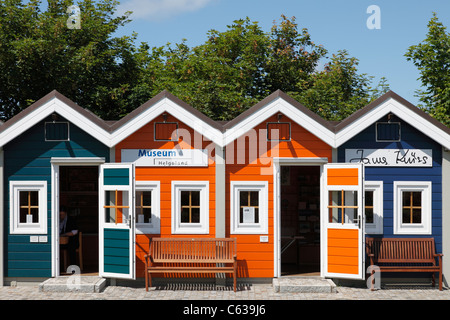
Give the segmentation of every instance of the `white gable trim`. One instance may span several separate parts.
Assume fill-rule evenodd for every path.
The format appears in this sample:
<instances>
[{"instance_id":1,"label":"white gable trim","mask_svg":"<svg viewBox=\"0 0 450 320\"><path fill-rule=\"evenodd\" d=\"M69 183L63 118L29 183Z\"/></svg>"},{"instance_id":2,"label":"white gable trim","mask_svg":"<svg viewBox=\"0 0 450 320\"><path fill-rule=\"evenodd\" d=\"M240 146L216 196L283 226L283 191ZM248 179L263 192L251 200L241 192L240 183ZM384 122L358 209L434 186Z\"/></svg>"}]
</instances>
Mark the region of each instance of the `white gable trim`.
<instances>
[{"instance_id":1,"label":"white gable trim","mask_svg":"<svg viewBox=\"0 0 450 320\"><path fill-rule=\"evenodd\" d=\"M116 145L141 128L163 113L168 112L177 119L204 136L205 137L221 146L223 143L222 132L203 121L176 103L167 98L163 98L152 106L148 108L137 116L127 122L114 131L111 135L111 147Z\"/></svg>"},{"instance_id":2,"label":"white gable trim","mask_svg":"<svg viewBox=\"0 0 450 320\"><path fill-rule=\"evenodd\" d=\"M101 128L72 108L60 100L56 96L37 108L23 118L14 123L12 126L0 133L0 146L2 146L9 142L33 126L46 118L55 112L83 130L98 140L106 145L109 145L109 133Z\"/></svg>"},{"instance_id":3,"label":"white gable trim","mask_svg":"<svg viewBox=\"0 0 450 320\"><path fill-rule=\"evenodd\" d=\"M393 98L390 98L374 108L363 116L354 121L336 134L335 141L335 146L336 148L340 146L374 123L376 121L389 113L393 113L404 121L411 125L424 134L448 149L450 149L450 135L412 110Z\"/></svg>"},{"instance_id":4,"label":"white gable trim","mask_svg":"<svg viewBox=\"0 0 450 320\"><path fill-rule=\"evenodd\" d=\"M237 124L227 130L224 134L224 146L246 133L278 112L282 113L313 134L323 141L331 146L335 145L334 133L330 130L301 111L279 96L278 98L272 101L262 108L258 110L250 116L244 119Z\"/></svg>"}]
</instances>

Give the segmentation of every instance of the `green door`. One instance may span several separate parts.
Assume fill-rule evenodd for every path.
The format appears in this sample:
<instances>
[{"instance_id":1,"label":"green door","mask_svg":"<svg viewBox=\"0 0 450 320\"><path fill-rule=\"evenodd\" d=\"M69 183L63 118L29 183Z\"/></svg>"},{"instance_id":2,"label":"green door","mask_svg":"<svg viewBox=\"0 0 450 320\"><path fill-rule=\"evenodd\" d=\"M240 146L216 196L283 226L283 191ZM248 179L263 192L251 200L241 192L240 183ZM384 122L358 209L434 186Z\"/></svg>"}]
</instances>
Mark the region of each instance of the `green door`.
<instances>
[{"instance_id":1,"label":"green door","mask_svg":"<svg viewBox=\"0 0 450 320\"><path fill-rule=\"evenodd\" d=\"M112 163L100 165L99 198L99 271L101 277L135 279L135 230L134 197L134 167L132 164L118 163Z\"/></svg>"}]
</instances>

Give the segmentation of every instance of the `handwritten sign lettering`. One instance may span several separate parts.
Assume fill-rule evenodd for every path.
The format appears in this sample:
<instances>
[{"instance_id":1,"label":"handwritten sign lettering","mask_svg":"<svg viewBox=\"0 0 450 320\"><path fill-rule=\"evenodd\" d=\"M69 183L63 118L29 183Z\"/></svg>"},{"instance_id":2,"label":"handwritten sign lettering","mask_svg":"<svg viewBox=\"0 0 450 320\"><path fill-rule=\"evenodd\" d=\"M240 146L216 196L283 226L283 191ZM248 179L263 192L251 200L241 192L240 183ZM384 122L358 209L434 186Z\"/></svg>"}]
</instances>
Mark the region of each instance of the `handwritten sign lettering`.
<instances>
[{"instance_id":1,"label":"handwritten sign lettering","mask_svg":"<svg viewBox=\"0 0 450 320\"><path fill-rule=\"evenodd\" d=\"M432 149L345 149L345 161L349 163L362 163L366 166L391 167L432 167Z\"/></svg>"}]
</instances>

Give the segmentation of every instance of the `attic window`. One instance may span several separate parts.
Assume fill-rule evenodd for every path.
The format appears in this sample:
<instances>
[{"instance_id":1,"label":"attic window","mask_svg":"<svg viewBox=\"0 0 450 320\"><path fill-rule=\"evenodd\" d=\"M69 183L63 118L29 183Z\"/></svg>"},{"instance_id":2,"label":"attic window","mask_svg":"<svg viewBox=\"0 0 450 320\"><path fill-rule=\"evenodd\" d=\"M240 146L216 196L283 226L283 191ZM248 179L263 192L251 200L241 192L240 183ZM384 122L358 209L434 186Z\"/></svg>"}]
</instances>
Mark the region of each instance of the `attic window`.
<instances>
[{"instance_id":1,"label":"attic window","mask_svg":"<svg viewBox=\"0 0 450 320\"><path fill-rule=\"evenodd\" d=\"M154 126L154 133L155 141L177 141L178 137L178 123L174 122L156 122Z\"/></svg>"},{"instance_id":2,"label":"attic window","mask_svg":"<svg viewBox=\"0 0 450 320\"><path fill-rule=\"evenodd\" d=\"M380 122L376 123L376 141L379 142L396 142L400 141L401 135L401 130L400 123L398 122Z\"/></svg>"},{"instance_id":3,"label":"attic window","mask_svg":"<svg viewBox=\"0 0 450 320\"><path fill-rule=\"evenodd\" d=\"M290 138L291 132L290 123L288 122L269 122L271 123L267 123L267 140L270 141L290 141L291 137Z\"/></svg>"},{"instance_id":4,"label":"attic window","mask_svg":"<svg viewBox=\"0 0 450 320\"><path fill-rule=\"evenodd\" d=\"M45 125L45 141L69 141L69 123L67 122L46 122Z\"/></svg>"}]
</instances>

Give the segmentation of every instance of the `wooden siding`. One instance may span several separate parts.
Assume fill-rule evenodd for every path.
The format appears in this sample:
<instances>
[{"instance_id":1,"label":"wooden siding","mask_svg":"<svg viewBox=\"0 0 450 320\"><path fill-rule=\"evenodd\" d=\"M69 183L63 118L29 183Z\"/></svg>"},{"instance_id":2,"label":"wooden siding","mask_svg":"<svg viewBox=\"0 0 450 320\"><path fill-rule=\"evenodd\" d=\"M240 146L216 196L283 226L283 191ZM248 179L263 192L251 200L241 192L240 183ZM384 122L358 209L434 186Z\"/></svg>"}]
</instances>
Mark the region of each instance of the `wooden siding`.
<instances>
[{"instance_id":1,"label":"wooden siding","mask_svg":"<svg viewBox=\"0 0 450 320\"><path fill-rule=\"evenodd\" d=\"M401 122L401 142L376 142L375 137L376 133L375 128L375 123L363 131L341 146L338 150L338 162L345 162L345 149L365 148L370 149L397 149L401 148L408 149L432 149L433 163L433 167L365 167L365 181L383 181L383 236L388 237L421 237L417 235L394 235L393 226L393 185L394 181L431 181L432 185L432 235L435 239L437 252L442 252L442 149L440 145L426 136L410 125L402 120L395 118L393 122ZM385 122L388 118L378 120ZM428 237L431 235L425 235L422 237Z\"/></svg>"},{"instance_id":2,"label":"wooden siding","mask_svg":"<svg viewBox=\"0 0 450 320\"><path fill-rule=\"evenodd\" d=\"M186 237L186 234L181 234L173 235L171 227L172 223L172 181L209 181L209 234L205 234L187 235L198 237L215 237L215 174L214 151L210 151L209 160L209 165L205 167L136 167L135 172L135 177L136 181L160 181L160 234L138 234L136 237L136 277L144 277L144 255L148 252L149 244L150 237ZM121 162L121 149L173 149L178 142L168 141L155 141L154 136L154 122L164 122L163 116L159 116L131 135L115 147L115 162ZM203 137L188 126L168 114L167 121L173 123L178 122L178 134L181 139L180 146L184 149L205 149L212 150L213 144L209 141L203 141Z\"/></svg>"},{"instance_id":3,"label":"wooden siding","mask_svg":"<svg viewBox=\"0 0 450 320\"><path fill-rule=\"evenodd\" d=\"M327 244L327 257L328 263L327 268L329 273L358 274L359 268L359 257L358 253L360 248L358 230L336 229L329 228L327 231L328 246Z\"/></svg>"},{"instance_id":4,"label":"wooden siding","mask_svg":"<svg viewBox=\"0 0 450 320\"><path fill-rule=\"evenodd\" d=\"M49 118L37 124L4 146L4 173L5 177L4 184L4 205L5 219L4 223L5 237L5 259L6 263L5 272L5 277L47 277L51 276L51 190L51 166L50 161L51 157L104 157L108 162L109 156L109 149L86 133L74 125L70 124L70 141L52 142L44 141L44 121L53 121ZM10 235L9 230L9 184L10 180L32 180L47 181L48 191L47 195L48 221L47 243L30 243L30 235Z\"/></svg>"},{"instance_id":5,"label":"wooden siding","mask_svg":"<svg viewBox=\"0 0 450 320\"><path fill-rule=\"evenodd\" d=\"M253 131L246 134L246 144L235 141L227 146L226 169L226 224L227 236L237 238L238 277L267 278L274 277L274 211L273 200L274 196L273 179L273 168L272 157L291 157L295 158L310 157L327 157L331 162L331 147L302 127L283 115L283 122L291 122L291 141L267 142L266 135L267 122L277 122L276 116L272 116L262 123L255 127ZM268 181L268 242L260 242L260 234L238 234L230 235L230 181ZM255 139L255 135L258 142L258 149L254 152L250 147L251 139Z\"/></svg>"},{"instance_id":6,"label":"wooden siding","mask_svg":"<svg viewBox=\"0 0 450 320\"><path fill-rule=\"evenodd\" d=\"M117 229L112 229L104 228L104 272L119 273L128 274L130 269L130 261L129 238L129 230Z\"/></svg>"}]
</instances>

